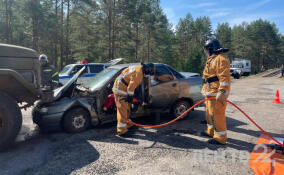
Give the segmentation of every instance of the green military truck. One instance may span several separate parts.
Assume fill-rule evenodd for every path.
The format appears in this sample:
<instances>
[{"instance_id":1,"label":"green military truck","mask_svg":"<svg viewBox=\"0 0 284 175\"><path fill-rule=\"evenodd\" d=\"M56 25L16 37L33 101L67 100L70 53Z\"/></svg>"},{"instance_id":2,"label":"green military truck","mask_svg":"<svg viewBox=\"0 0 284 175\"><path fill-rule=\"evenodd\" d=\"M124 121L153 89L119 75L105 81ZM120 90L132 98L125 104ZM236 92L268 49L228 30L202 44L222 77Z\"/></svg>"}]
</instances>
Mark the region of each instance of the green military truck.
<instances>
[{"instance_id":1,"label":"green military truck","mask_svg":"<svg viewBox=\"0 0 284 175\"><path fill-rule=\"evenodd\" d=\"M40 88L41 77L40 74L40 64L38 60L38 53L31 49L17 46L13 45L3 44L0 43L0 150L4 149L11 145L17 136L21 128L22 122L22 118L21 109L29 107L33 105L36 100L42 98L42 94Z\"/></svg>"}]
</instances>

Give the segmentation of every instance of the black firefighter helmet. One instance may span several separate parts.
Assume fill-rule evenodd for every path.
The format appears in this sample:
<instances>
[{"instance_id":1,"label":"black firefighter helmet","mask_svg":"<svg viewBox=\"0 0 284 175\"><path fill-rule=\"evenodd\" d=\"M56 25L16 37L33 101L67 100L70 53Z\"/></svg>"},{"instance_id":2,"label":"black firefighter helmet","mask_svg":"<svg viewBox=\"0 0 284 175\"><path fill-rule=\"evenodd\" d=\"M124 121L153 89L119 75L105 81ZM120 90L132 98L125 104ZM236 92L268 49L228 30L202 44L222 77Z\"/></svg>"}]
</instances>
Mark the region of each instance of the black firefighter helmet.
<instances>
[{"instance_id":1,"label":"black firefighter helmet","mask_svg":"<svg viewBox=\"0 0 284 175\"><path fill-rule=\"evenodd\" d=\"M216 54L217 55L221 53L225 53L229 51L229 49L227 48L222 48L222 47L218 40L216 39L209 39L211 40L207 40L204 46L204 47L208 52L210 57L212 54Z\"/></svg>"}]
</instances>

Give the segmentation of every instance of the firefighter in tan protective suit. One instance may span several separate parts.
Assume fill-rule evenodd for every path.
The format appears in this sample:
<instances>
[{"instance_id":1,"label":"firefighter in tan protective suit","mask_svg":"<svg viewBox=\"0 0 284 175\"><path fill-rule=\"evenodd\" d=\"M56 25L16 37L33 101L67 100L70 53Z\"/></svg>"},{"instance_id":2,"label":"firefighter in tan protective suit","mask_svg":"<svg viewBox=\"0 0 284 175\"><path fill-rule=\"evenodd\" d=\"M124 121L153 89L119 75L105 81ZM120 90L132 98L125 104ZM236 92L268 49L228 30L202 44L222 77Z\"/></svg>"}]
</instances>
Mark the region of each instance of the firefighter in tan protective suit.
<instances>
[{"instance_id":1,"label":"firefighter in tan protective suit","mask_svg":"<svg viewBox=\"0 0 284 175\"><path fill-rule=\"evenodd\" d=\"M152 63L144 63L146 64L136 65L131 65L127 68L122 71L121 75L119 75L116 79L113 87L113 91L117 108L117 135L121 135L125 134L132 125L123 119L123 117L125 118L129 118L130 114L130 106L133 99L134 92L135 90L142 82L144 75L153 75L154 73L154 64Z\"/></svg>"},{"instance_id":2,"label":"firefighter in tan protective suit","mask_svg":"<svg viewBox=\"0 0 284 175\"><path fill-rule=\"evenodd\" d=\"M229 61L227 57L224 53L230 50L226 48L222 48L218 40L214 39L207 41L204 47L206 53L208 57L203 73L203 84L202 93L206 98L215 97L217 98L213 100L206 101L206 108L207 130L202 134L214 138L208 141L208 142L212 144L226 144L227 139L226 126L226 119L225 112L227 103L226 100L228 97L230 90L230 84L231 86L230 77L230 65Z\"/></svg>"}]
</instances>

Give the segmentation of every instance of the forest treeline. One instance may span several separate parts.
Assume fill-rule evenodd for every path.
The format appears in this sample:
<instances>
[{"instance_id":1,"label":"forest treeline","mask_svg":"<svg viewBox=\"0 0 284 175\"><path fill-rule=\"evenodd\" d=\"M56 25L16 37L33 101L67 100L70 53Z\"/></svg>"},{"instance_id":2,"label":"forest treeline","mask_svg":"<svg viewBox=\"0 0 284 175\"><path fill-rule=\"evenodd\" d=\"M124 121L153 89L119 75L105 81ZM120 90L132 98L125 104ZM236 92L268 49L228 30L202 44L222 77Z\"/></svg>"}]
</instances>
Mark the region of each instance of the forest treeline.
<instances>
[{"instance_id":1,"label":"forest treeline","mask_svg":"<svg viewBox=\"0 0 284 175\"><path fill-rule=\"evenodd\" d=\"M242 24L232 27L226 22L218 24L217 28L213 31L210 20L210 16L199 17L194 20L189 11L185 18L181 19L176 26L172 26L169 22L166 15L161 8L159 0L0 0L0 42L28 47L35 49L40 53L46 54L54 65L60 69L65 65L80 60L87 60L90 62L105 62L118 57L125 58L125 62L139 62L143 61L160 62L169 64L181 71L201 72L206 59L204 54L203 47L206 40L210 38L217 38L223 46L231 49L228 53L230 59L239 58L251 59L253 71L259 71L263 64L265 68L271 68L279 66L284 62L284 35L280 34L275 24L265 20L259 19L250 23L243 22Z\"/></svg>"}]
</instances>

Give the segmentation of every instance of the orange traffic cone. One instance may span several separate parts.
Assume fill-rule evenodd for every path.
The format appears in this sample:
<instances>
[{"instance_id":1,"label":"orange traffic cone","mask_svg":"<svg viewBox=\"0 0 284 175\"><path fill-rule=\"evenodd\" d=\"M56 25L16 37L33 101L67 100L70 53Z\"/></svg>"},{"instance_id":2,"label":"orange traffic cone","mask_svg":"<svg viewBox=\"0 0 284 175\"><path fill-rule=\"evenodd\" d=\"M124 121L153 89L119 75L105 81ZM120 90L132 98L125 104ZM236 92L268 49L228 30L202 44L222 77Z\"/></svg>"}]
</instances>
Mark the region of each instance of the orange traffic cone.
<instances>
[{"instance_id":1,"label":"orange traffic cone","mask_svg":"<svg viewBox=\"0 0 284 175\"><path fill-rule=\"evenodd\" d=\"M273 103L280 104L281 103L280 100L279 94L279 90L277 90L275 100L274 99Z\"/></svg>"}]
</instances>

